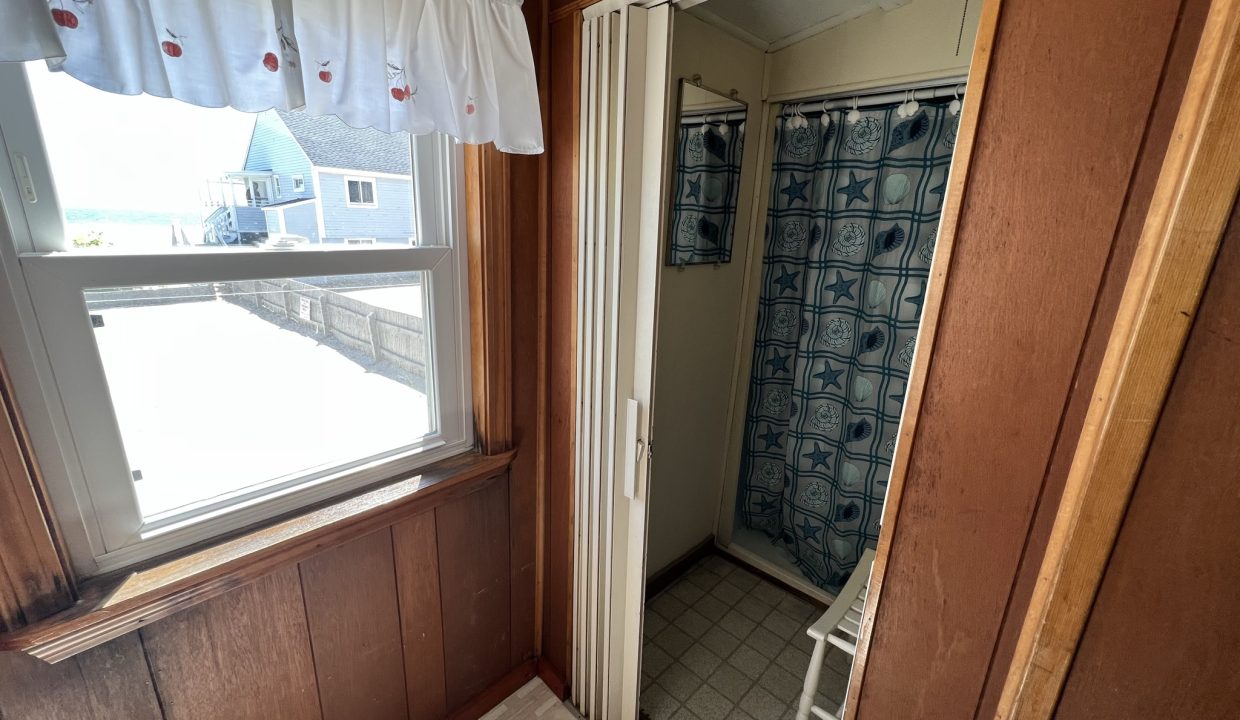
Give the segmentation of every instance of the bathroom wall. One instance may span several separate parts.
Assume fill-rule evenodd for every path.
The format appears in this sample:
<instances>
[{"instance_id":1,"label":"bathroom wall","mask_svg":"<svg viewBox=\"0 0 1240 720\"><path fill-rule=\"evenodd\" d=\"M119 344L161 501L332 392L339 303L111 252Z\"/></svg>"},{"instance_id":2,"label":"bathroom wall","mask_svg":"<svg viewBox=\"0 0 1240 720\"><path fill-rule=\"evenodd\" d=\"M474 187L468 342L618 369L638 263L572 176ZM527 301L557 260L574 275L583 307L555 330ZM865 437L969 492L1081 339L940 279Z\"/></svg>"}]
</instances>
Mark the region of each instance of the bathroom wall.
<instances>
[{"instance_id":1,"label":"bathroom wall","mask_svg":"<svg viewBox=\"0 0 1240 720\"><path fill-rule=\"evenodd\" d=\"M982 3L965 0L911 0L907 4L889 11L875 11L772 53L768 64L767 97L773 101L922 81L967 74L975 34Z\"/></svg>"},{"instance_id":2,"label":"bathroom wall","mask_svg":"<svg viewBox=\"0 0 1240 720\"><path fill-rule=\"evenodd\" d=\"M703 85L724 93L736 88L739 98L749 105L732 263L717 265L694 265L681 269L666 267L662 275L659 304L648 557L648 574L656 573L712 536L719 505L727 441L729 402L735 364L745 263L751 247L750 231L759 144L762 136L762 88L764 60L763 52L684 12L675 13L671 69L674 98L678 97L678 81L700 73Z\"/></svg>"}]
</instances>

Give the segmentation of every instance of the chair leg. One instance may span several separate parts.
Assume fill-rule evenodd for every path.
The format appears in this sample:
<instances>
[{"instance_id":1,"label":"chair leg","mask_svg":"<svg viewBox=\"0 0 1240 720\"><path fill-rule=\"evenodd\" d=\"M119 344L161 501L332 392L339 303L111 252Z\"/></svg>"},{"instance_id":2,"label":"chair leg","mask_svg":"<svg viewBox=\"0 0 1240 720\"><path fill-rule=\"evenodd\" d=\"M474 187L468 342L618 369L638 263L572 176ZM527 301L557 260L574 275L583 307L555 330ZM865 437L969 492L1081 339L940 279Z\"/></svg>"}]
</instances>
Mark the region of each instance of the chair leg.
<instances>
[{"instance_id":1,"label":"chair leg","mask_svg":"<svg viewBox=\"0 0 1240 720\"><path fill-rule=\"evenodd\" d=\"M808 720L819 683L826 649L824 640L816 640L809 664L795 720Z\"/></svg>"}]
</instances>

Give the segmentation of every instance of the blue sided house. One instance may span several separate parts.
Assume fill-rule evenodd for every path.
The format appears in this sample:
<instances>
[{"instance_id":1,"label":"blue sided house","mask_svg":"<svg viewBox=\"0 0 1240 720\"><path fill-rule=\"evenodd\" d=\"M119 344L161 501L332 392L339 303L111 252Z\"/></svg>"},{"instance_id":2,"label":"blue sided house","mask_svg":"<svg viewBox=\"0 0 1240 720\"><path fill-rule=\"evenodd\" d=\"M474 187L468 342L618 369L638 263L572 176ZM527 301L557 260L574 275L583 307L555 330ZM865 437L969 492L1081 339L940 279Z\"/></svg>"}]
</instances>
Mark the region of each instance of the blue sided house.
<instances>
[{"instance_id":1,"label":"blue sided house","mask_svg":"<svg viewBox=\"0 0 1240 720\"><path fill-rule=\"evenodd\" d=\"M276 233L303 236L312 244L329 243L410 245L413 236L412 173L409 134L350 127L334 116L313 116L294 111L268 110L257 115L243 168L208 184L207 201L210 211L204 222L204 240L209 244L257 243Z\"/></svg>"}]
</instances>

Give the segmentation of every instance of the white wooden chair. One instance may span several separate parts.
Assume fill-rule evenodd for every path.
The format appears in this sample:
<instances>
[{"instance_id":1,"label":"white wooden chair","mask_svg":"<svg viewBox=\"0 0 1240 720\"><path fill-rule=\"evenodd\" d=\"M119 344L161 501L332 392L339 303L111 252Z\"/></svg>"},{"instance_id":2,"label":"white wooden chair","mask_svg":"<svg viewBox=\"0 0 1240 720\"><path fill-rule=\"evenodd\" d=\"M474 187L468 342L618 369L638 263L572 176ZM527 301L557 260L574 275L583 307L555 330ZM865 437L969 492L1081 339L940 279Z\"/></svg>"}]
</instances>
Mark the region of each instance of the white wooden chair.
<instances>
[{"instance_id":1,"label":"white wooden chair","mask_svg":"<svg viewBox=\"0 0 1240 720\"><path fill-rule=\"evenodd\" d=\"M811 714L822 720L839 720L843 715L843 704L833 712L814 704L828 643L855 657L860 626L874 555L874 549L866 549L856 568L835 600L817 622L807 629L807 634L816 641L808 668L795 720L809 720Z\"/></svg>"}]
</instances>

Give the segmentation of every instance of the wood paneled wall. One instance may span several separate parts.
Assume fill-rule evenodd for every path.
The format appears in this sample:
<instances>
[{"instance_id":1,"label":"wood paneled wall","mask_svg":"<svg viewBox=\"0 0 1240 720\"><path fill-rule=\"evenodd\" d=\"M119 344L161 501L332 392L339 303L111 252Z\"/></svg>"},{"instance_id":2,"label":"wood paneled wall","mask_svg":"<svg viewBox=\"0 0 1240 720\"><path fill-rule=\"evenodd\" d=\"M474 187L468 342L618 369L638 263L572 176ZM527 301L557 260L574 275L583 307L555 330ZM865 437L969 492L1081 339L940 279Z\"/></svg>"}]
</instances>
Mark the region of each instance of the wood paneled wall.
<instances>
[{"instance_id":1,"label":"wood paneled wall","mask_svg":"<svg viewBox=\"0 0 1240 720\"><path fill-rule=\"evenodd\" d=\"M69 576L61 561L53 533L38 499L41 494L37 469L27 451L28 443L10 391L11 385L2 361L0 361L0 550L0 633L21 628L72 604L73 593Z\"/></svg>"},{"instance_id":2,"label":"wood paneled wall","mask_svg":"<svg viewBox=\"0 0 1240 720\"><path fill-rule=\"evenodd\" d=\"M546 535L544 547L544 584L541 664L566 684L571 682L571 643L574 519L575 355L577 266L576 261L579 86L582 17L579 10L583 3L573 0L553 1L548 34L549 71L547 76L546 125L549 192L548 197L547 280L548 366L546 486Z\"/></svg>"},{"instance_id":3,"label":"wood paneled wall","mask_svg":"<svg viewBox=\"0 0 1240 720\"><path fill-rule=\"evenodd\" d=\"M1001 6L973 159L970 167L917 434L909 450L909 471L894 529L891 554L856 712L862 720L902 717L991 718L1039 564L1100 360L1195 47L1206 2L1133 3L1120 0L1092 2L1005 0Z\"/></svg>"},{"instance_id":4,"label":"wood paneled wall","mask_svg":"<svg viewBox=\"0 0 1240 720\"><path fill-rule=\"evenodd\" d=\"M1169 141L1211 0L1184 0L1164 68L1164 74L1149 117L1145 140L1133 171L1126 202L1098 293L1085 341L1082 346L1073 389L1067 399L1058 435L1038 500L991 665L977 717L992 718L998 705L1006 674L1034 588L1076 448L1076 438L1080 435L1115 317L1118 310L1133 255L1140 236Z\"/></svg>"},{"instance_id":5,"label":"wood paneled wall","mask_svg":"<svg viewBox=\"0 0 1240 720\"><path fill-rule=\"evenodd\" d=\"M337 547L333 548L53 666L17 653L0 654L0 718L7 720L192 720L354 719L478 717L500 698L486 695L489 689L510 690L533 675L532 629L514 627L517 598L533 594L533 587L513 587L514 578L532 584L532 576L512 572L509 481L506 473L483 481L474 492Z\"/></svg>"},{"instance_id":6,"label":"wood paneled wall","mask_svg":"<svg viewBox=\"0 0 1240 720\"><path fill-rule=\"evenodd\" d=\"M1063 691L1056 716L1065 720L1114 720L1158 715L1206 720L1240 718L1240 592L1240 532L1240 488L1235 479L1240 458L1240 373L1236 373L1237 330L1240 326L1240 207L1237 203L1159 421Z\"/></svg>"}]
</instances>

